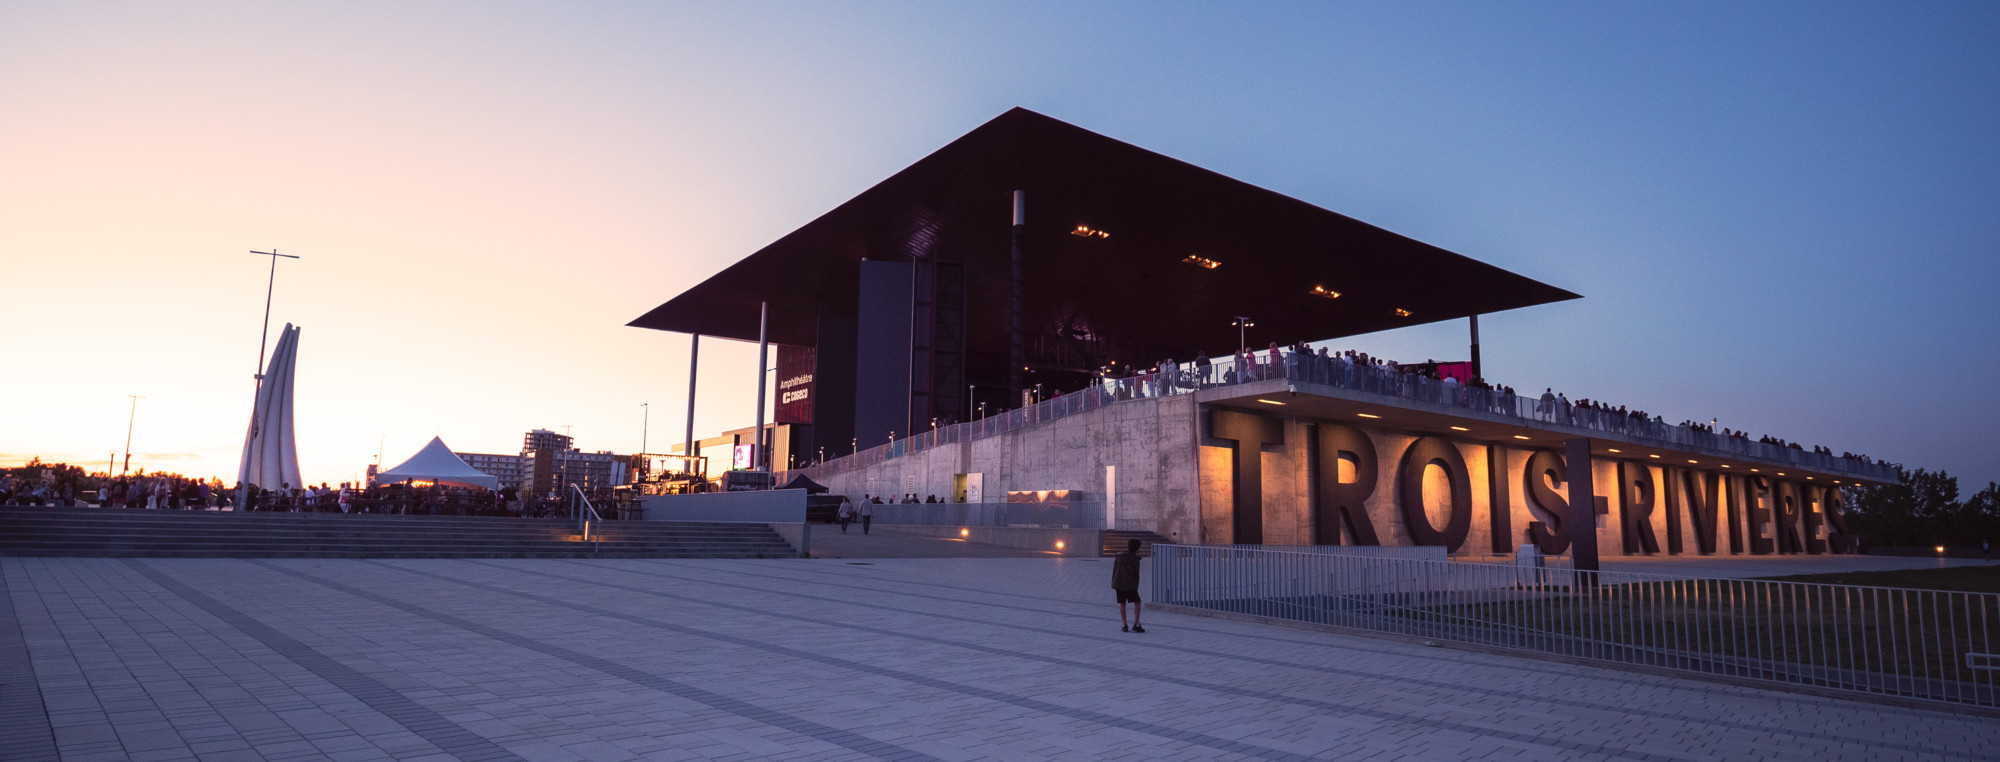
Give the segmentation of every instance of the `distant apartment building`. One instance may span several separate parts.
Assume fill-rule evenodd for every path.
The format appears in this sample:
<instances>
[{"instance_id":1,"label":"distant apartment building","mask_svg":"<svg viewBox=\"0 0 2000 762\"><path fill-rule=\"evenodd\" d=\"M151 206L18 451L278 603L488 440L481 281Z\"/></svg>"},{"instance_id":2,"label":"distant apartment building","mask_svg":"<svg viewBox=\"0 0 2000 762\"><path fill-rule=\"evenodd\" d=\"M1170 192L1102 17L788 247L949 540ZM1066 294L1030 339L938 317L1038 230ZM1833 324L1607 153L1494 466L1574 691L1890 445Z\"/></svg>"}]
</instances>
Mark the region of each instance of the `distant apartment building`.
<instances>
[{"instance_id":1,"label":"distant apartment building","mask_svg":"<svg viewBox=\"0 0 2000 762\"><path fill-rule=\"evenodd\" d=\"M521 454L494 454L458 452L457 456L473 468L498 478L501 489L518 488L522 485Z\"/></svg>"},{"instance_id":2,"label":"distant apartment building","mask_svg":"<svg viewBox=\"0 0 2000 762\"><path fill-rule=\"evenodd\" d=\"M576 449L572 437L544 429L535 429L524 434L522 450L515 462L517 484L528 494L539 495L561 490L571 483L589 490L625 484L630 457L615 455L609 451L589 453Z\"/></svg>"},{"instance_id":3,"label":"distant apartment building","mask_svg":"<svg viewBox=\"0 0 2000 762\"><path fill-rule=\"evenodd\" d=\"M545 494L551 490L559 490L572 483L587 490L615 486L625 483L626 464L630 456L619 456L607 451L588 453L575 450L545 450L524 452L520 457L520 477L530 494Z\"/></svg>"},{"instance_id":4,"label":"distant apartment building","mask_svg":"<svg viewBox=\"0 0 2000 762\"><path fill-rule=\"evenodd\" d=\"M521 450L523 454L534 451L543 450L574 450L574 441L572 437L544 429L534 429L525 434Z\"/></svg>"}]
</instances>

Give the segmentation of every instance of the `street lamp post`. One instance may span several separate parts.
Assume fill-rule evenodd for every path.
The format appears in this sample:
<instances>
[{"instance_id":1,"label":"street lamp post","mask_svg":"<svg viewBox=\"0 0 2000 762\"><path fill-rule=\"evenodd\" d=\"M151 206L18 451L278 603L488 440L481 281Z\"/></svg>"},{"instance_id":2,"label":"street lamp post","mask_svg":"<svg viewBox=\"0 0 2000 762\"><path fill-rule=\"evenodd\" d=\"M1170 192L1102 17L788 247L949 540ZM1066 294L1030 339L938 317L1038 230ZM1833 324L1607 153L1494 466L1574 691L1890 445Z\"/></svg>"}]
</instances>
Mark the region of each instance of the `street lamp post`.
<instances>
[{"instance_id":1,"label":"street lamp post","mask_svg":"<svg viewBox=\"0 0 2000 762\"><path fill-rule=\"evenodd\" d=\"M1247 352L1247 328L1255 325L1248 317L1240 316L1234 316L1234 323L1239 329L1239 357Z\"/></svg>"},{"instance_id":2,"label":"street lamp post","mask_svg":"<svg viewBox=\"0 0 2000 762\"><path fill-rule=\"evenodd\" d=\"M120 472L121 476L130 470L130 447L133 428L136 417L136 402L144 397L127 394L132 399L130 411L128 415L128 435L125 447L124 465Z\"/></svg>"},{"instance_id":3,"label":"street lamp post","mask_svg":"<svg viewBox=\"0 0 2000 762\"><path fill-rule=\"evenodd\" d=\"M270 275L267 281L267 300L260 337L260 352L254 376L257 381L257 386L261 391L261 382L264 377L264 359L268 337L268 329L269 317L275 280L275 268L278 258L300 259L300 256L279 254L275 248L270 252L251 251L250 253L271 257Z\"/></svg>"},{"instance_id":4,"label":"street lamp post","mask_svg":"<svg viewBox=\"0 0 2000 762\"><path fill-rule=\"evenodd\" d=\"M640 449L640 453L648 452L647 447L649 440L649 403L642 403L642 408L644 411L642 415L642 446Z\"/></svg>"}]
</instances>

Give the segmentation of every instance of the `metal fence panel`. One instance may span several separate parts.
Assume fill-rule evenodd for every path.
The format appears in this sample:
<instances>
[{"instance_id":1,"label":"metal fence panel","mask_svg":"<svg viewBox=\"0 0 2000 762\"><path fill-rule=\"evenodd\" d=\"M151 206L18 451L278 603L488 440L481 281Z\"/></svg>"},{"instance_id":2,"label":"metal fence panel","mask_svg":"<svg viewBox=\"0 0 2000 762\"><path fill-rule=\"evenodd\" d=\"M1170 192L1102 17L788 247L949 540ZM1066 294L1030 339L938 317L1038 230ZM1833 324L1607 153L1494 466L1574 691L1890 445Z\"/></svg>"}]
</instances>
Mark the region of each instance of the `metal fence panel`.
<instances>
[{"instance_id":1,"label":"metal fence panel","mask_svg":"<svg viewBox=\"0 0 2000 762\"><path fill-rule=\"evenodd\" d=\"M2000 624L2000 595L1753 580L1694 579L1616 572L1581 572L1559 565L1532 567L1244 547L1160 544L1153 546L1152 599L1158 603L1275 619L1311 622L1430 639L1790 684L1990 707L2000 706L2000 661L1992 635Z\"/></svg>"}]
</instances>

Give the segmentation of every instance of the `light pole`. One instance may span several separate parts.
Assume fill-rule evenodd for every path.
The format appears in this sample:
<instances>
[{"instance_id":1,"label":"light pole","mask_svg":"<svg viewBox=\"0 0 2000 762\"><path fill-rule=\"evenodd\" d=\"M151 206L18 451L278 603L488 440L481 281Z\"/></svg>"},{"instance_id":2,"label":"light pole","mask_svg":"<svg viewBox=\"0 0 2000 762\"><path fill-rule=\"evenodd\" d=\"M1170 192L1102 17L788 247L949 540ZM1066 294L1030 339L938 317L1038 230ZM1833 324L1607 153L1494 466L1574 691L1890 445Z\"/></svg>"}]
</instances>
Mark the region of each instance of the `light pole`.
<instances>
[{"instance_id":1,"label":"light pole","mask_svg":"<svg viewBox=\"0 0 2000 762\"><path fill-rule=\"evenodd\" d=\"M561 463L558 476L559 484L555 486L559 493L565 494L568 486L567 479L567 467L569 460L567 450L558 450L557 456ZM574 449L574 441L571 433L572 425L560 426L565 429L565 437L568 441L568 449Z\"/></svg>"},{"instance_id":2,"label":"light pole","mask_svg":"<svg viewBox=\"0 0 2000 762\"><path fill-rule=\"evenodd\" d=\"M647 450L649 431L649 403L642 403L642 408L644 411L642 415L642 446L639 453L645 453Z\"/></svg>"},{"instance_id":3,"label":"light pole","mask_svg":"<svg viewBox=\"0 0 2000 762\"><path fill-rule=\"evenodd\" d=\"M1247 328L1255 325L1248 317L1240 316L1234 316L1234 323L1239 329L1239 357L1247 352Z\"/></svg>"},{"instance_id":4,"label":"light pole","mask_svg":"<svg viewBox=\"0 0 2000 762\"><path fill-rule=\"evenodd\" d=\"M264 359L268 335L269 316L275 280L275 266L279 257L296 259L300 256L279 254L275 248L270 252L251 251L250 253L271 257L270 275L267 281L267 300L260 337L260 352L254 376L259 390L263 379Z\"/></svg>"},{"instance_id":5,"label":"light pole","mask_svg":"<svg viewBox=\"0 0 2000 762\"><path fill-rule=\"evenodd\" d=\"M130 411L128 415L128 435L125 447L124 465L120 472L121 477L130 469L130 445L136 414L136 402L144 397L127 394L132 399Z\"/></svg>"}]
</instances>

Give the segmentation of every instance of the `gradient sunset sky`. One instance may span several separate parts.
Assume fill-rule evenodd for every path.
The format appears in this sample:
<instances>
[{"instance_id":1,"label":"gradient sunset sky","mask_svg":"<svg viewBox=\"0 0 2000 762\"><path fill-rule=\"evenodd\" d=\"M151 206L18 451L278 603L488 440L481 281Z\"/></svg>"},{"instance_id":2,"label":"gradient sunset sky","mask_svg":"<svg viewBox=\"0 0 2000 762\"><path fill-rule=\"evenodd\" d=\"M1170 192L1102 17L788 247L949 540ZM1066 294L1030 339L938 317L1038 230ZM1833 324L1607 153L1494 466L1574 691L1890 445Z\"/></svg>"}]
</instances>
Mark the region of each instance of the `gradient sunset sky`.
<instances>
[{"instance_id":1,"label":"gradient sunset sky","mask_svg":"<svg viewBox=\"0 0 2000 762\"><path fill-rule=\"evenodd\" d=\"M280 264L270 330L301 324L297 419L301 465L310 482L353 480L378 452L393 465L439 434L457 450L514 452L525 429L570 427L584 450L637 451L647 402L655 451L682 436L688 339L623 324L1012 106L1023 106L1585 295L1583 299L1482 318L1487 376L1537 394L1542 388L1950 472L1970 490L2000 477L2000 393L2000 44L2000 3L597 3L178 3L6 2L0 9L0 455L5 465L40 456L101 469L125 441L130 393L138 396L133 465L232 479L249 412L268 262L251 248L303 256ZM752 423L755 346L705 342L697 436ZM1466 327L1459 321L1356 338L1342 345L1401 360L1463 359Z\"/></svg>"}]
</instances>

